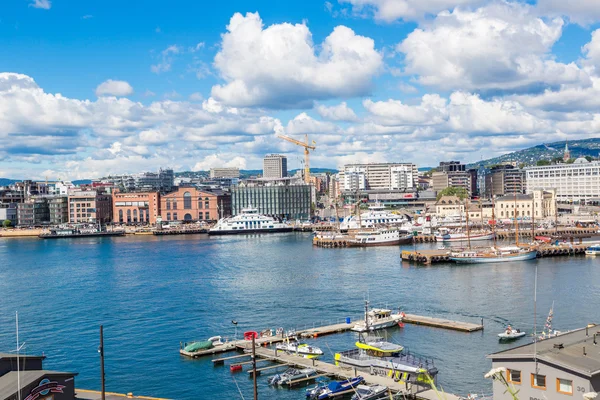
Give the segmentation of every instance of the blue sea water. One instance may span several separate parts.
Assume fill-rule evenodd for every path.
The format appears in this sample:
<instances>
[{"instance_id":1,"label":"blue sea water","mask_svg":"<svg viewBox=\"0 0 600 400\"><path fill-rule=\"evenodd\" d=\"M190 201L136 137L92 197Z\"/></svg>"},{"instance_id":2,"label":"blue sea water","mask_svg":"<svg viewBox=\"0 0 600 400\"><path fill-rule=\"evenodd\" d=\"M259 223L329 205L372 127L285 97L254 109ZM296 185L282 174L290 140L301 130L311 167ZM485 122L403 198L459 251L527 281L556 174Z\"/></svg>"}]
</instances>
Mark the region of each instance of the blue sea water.
<instances>
[{"instance_id":1,"label":"blue sea water","mask_svg":"<svg viewBox=\"0 0 600 400\"><path fill-rule=\"evenodd\" d=\"M252 383L246 373L232 375L227 367L213 367L210 357L189 361L178 354L180 340L204 339L213 335L234 336L233 320L238 321L238 336L245 330L313 325L360 315L366 295L375 304L402 307L406 312L472 322L484 321L485 331L470 334L410 325L390 331L393 339L415 352L435 359L441 385L446 391L465 395L472 392L489 393L492 385L482 377L492 364L484 356L507 347L499 343L496 335L508 322L529 332L533 331L534 270L538 267L538 330L554 301L555 328L565 330L600 321L599 261L581 256L543 259L528 262L464 266L443 264L426 267L402 263L398 247L338 249L313 248L309 234L294 233L257 236L209 237L205 235L170 237L134 237L48 240L30 239L2 239L0 245L0 351L15 349L15 311L19 312L21 341L29 354L46 354L45 368L78 372L76 387L98 390L100 386L98 343L99 324L104 324L107 390L175 399L231 399L252 398ZM352 348L356 337L351 332L314 339L326 353L325 361L336 351ZM304 399L304 390L276 390L267 386L267 376L259 378L260 399Z\"/></svg>"}]
</instances>

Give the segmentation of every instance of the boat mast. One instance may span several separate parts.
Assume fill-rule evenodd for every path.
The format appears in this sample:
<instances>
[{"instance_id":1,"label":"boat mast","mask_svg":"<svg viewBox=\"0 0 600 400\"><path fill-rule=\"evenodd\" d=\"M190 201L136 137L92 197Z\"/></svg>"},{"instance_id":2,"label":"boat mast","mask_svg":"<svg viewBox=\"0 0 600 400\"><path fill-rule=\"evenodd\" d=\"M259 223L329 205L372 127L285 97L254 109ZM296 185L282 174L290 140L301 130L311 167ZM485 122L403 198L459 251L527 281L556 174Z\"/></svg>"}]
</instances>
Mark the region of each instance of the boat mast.
<instances>
[{"instance_id":1,"label":"boat mast","mask_svg":"<svg viewBox=\"0 0 600 400\"><path fill-rule=\"evenodd\" d=\"M497 244L496 242L495 225L496 227L495 212L495 208L493 190L493 178L492 176L490 180L491 184L491 191L492 211L492 230L494 243L494 247L495 249Z\"/></svg>"},{"instance_id":2,"label":"boat mast","mask_svg":"<svg viewBox=\"0 0 600 400\"><path fill-rule=\"evenodd\" d=\"M535 240L535 192L536 191L532 192L532 218L531 222L532 226L532 244Z\"/></svg>"},{"instance_id":3,"label":"boat mast","mask_svg":"<svg viewBox=\"0 0 600 400\"><path fill-rule=\"evenodd\" d=\"M515 243L518 248L519 245L519 236L518 231L517 206L517 195L515 191L514 196L514 208L515 228Z\"/></svg>"},{"instance_id":4,"label":"boat mast","mask_svg":"<svg viewBox=\"0 0 600 400\"><path fill-rule=\"evenodd\" d=\"M470 251L471 247L470 235L469 218L469 212L468 207L469 203L467 198L466 200L465 206L466 218L466 226L467 236L468 248Z\"/></svg>"},{"instance_id":5,"label":"boat mast","mask_svg":"<svg viewBox=\"0 0 600 400\"><path fill-rule=\"evenodd\" d=\"M17 358L17 374L18 396L18 400L21 400L21 394L20 373L20 357L19 353L20 349L19 338L19 329L18 316L18 312L15 312L16 318L16 332L17 346L16 350Z\"/></svg>"},{"instance_id":6,"label":"boat mast","mask_svg":"<svg viewBox=\"0 0 600 400\"><path fill-rule=\"evenodd\" d=\"M365 300L365 328L368 333L369 330L368 314L369 304L369 300Z\"/></svg>"}]
</instances>

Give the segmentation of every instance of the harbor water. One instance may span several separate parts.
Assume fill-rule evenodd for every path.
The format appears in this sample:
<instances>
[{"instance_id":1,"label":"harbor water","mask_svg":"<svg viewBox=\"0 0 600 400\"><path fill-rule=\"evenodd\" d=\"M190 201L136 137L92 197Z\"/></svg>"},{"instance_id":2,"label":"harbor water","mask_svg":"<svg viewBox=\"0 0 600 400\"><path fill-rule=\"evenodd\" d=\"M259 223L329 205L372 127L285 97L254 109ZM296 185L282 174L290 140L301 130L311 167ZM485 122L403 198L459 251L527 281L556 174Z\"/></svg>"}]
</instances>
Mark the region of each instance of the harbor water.
<instances>
[{"instance_id":1,"label":"harbor water","mask_svg":"<svg viewBox=\"0 0 600 400\"><path fill-rule=\"evenodd\" d=\"M232 374L227 366L213 367L210 357L193 360L182 358L178 352L180 342L218 335L234 337L236 320L238 338L243 331L320 325L360 316L367 296L373 305L386 305L416 314L479 323L483 317L484 332L464 333L411 325L389 331L392 339L416 353L434 359L439 372L439 382L445 391L460 394L491 392L491 383L482 377L492 366L486 355L513 345L499 343L497 335L508 323L529 333L534 329L534 279L538 267L537 327L540 331L554 301L554 328L564 331L600 321L599 260L583 256L561 257L503 264L414 266L401 262L400 251L414 246L392 247L327 249L312 247L310 233L217 237L202 235L156 237L151 236L49 240L29 239L0 239L0 352L16 348L15 311L19 311L20 337L28 354L46 354L46 369L78 372L76 387L96 390L100 388L98 341L99 324L104 324L107 385L109 391L178 399L252 399L252 383L247 373ZM357 336L349 332L310 340L326 352L325 360L332 360L334 352L353 348ZM268 388L266 375L259 378L259 396L264 399L303 399L305 390ZM431 248L435 243L417 246ZM530 337L515 343L525 344Z\"/></svg>"}]
</instances>

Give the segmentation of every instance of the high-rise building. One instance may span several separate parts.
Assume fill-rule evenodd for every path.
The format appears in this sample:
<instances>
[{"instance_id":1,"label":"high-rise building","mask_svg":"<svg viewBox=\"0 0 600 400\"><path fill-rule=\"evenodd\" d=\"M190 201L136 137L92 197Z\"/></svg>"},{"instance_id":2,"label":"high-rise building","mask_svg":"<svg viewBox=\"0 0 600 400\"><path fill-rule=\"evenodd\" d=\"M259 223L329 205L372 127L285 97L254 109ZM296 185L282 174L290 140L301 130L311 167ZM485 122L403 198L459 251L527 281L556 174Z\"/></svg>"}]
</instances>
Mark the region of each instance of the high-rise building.
<instances>
[{"instance_id":1,"label":"high-rise building","mask_svg":"<svg viewBox=\"0 0 600 400\"><path fill-rule=\"evenodd\" d=\"M85 190L73 189L69 191L68 199L69 219L69 223L108 223L112 221L112 195L101 190Z\"/></svg>"},{"instance_id":2,"label":"high-rise building","mask_svg":"<svg viewBox=\"0 0 600 400\"><path fill-rule=\"evenodd\" d=\"M240 176L240 172L239 168L211 168L209 174L211 179L218 178L239 178Z\"/></svg>"},{"instance_id":3,"label":"high-rise building","mask_svg":"<svg viewBox=\"0 0 600 400\"><path fill-rule=\"evenodd\" d=\"M466 166L458 161L450 161L448 162L440 162L436 172L433 172L432 177L432 188L436 191L440 191L448 187L464 188L468 192L470 197L474 194L473 190L474 186L476 189L476 182L473 182L473 178L476 180L476 176L477 170L472 170L475 172L466 171Z\"/></svg>"},{"instance_id":4,"label":"high-rise building","mask_svg":"<svg viewBox=\"0 0 600 400\"><path fill-rule=\"evenodd\" d=\"M491 168L485 177L485 196L489 198L492 196L502 196L512 194L525 194L526 185L525 172L511 165L499 165Z\"/></svg>"},{"instance_id":5,"label":"high-rise building","mask_svg":"<svg viewBox=\"0 0 600 400\"><path fill-rule=\"evenodd\" d=\"M591 162L582 157L577 159L571 164L558 164L543 166L534 166L525 168L527 193L531 193L536 189L543 189L545 190L556 189L556 197L558 201L579 201L600 198L600 161L594 161Z\"/></svg>"},{"instance_id":6,"label":"high-rise building","mask_svg":"<svg viewBox=\"0 0 600 400\"><path fill-rule=\"evenodd\" d=\"M263 161L263 177L271 179L271 178L278 179L283 178L288 176L287 171L287 159L285 156L276 154L266 155Z\"/></svg>"},{"instance_id":7,"label":"high-rise building","mask_svg":"<svg viewBox=\"0 0 600 400\"><path fill-rule=\"evenodd\" d=\"M344 192L352 192L358 190L388 190L392 191L399 190L410 190L416 188L418 181L418 169L415 164L407 163L376 163L372 164L349 164L344 166L343 171Z\"/></svg>"},{"instance_id":8,"label":"high-rise building","mask_svg":"<svg viewBox=\"0 0 600 400\"><path fill-rule=\"evenodd\" d=\"M250 206L258 209L259 213L278 217L284 219L309 219L311 215L312 194L315 186L303 184L278 184L274 185L262 184L249 184L247 185L240 185L232 187L232 215L240 214L241 210Z\"/></svg>"}]
</instances>

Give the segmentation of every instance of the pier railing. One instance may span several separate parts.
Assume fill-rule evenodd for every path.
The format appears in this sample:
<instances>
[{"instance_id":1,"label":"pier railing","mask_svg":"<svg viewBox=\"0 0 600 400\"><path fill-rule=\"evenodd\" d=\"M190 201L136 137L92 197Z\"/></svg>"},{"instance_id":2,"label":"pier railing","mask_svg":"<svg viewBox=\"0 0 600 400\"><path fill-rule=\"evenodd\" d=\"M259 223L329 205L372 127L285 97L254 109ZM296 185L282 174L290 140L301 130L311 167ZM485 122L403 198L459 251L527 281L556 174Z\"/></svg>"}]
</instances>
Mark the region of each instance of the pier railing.
<instances>
[{"instance_id":1,"label":"pier railing","mask_svg":"<svg viewBox=\"0 0 600 400\"><path fill-rule=\"evenodd\" d=\"M292 329L298 332L312 330L321 327L347 323L347 318L350 318L350 325L354 325L358 321L364 319L364 314L356 317L352 316L348 316L335 319L326 319L317 321L309 324L297 326Z\"/></svg>"}]
</instances>

